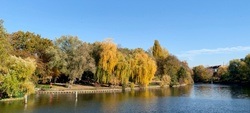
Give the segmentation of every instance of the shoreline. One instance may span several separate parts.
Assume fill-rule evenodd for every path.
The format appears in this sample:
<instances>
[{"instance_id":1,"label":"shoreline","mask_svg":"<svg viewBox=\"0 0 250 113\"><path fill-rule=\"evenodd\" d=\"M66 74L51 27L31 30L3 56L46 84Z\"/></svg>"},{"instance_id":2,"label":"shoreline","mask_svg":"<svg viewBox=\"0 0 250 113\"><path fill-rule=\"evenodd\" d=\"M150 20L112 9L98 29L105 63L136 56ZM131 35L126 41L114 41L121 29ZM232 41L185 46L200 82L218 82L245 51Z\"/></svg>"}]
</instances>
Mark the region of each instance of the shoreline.
<instances>
[{"instance_id":1,"label":"shoreline","mask_svg":"<svg viewBox=\"0 0 250 113\"><path fill-rule=\"evenodd\" d=\"M39 90L34 93L39 94L76 94L74 93L83 94L88 94L103 93L120 93L124 91L130 91L135 90L135 91L143 89L159 89L162 87L158 86L149 86L144 88L136 87L133 89L132 89L129 87L124 90L120 87L116 88L110 88L102 87L96 88L94 87L90 89L91 88L87 89L65 89L61 90L59 89L49 90L43 91Z\"/></svg>"},{"instance_id":2,"label":"shoreline","mask_svg":"<svg viewBox=\"0 0 250 113\"><path fill-rule=\"evenodd\" d=\"M13 101L24 100L24 97L21 97L17 98L10 98L0 99L0 102L8 102Z\"/></svg>"},{"instance_id":3,"label":"shoreline","mask_svg":"<svg viewBox=\"0 0 250 113\"><path fill-rule=\"evenodd\" d=\"M99 87L85 88L87 89L81 88L78 89L74 88L73 89L65 88L63 89L57 88L46 90L36 90L34 94L90 94L107 93L121 93L125 91L135 91L149 89L155 89L168 88L172 88L169 86L162 87L158 85L155 86L151 86L143 87L136 87L133 89L132 89L129 87L125 88L125 90L124 90L120 87ZM10 98L0 99L0 102L7 102L14 101L23 100L26 98L22 97L18 97L20 98ZM183 85L174 86L177 87L182 87L187 86L187 84L183 84Z\"/></svg>"},{"instance_id":4,"label":"shoreline","mask_svg":"<svg viewBox=\"0 0 250 113\"><path fill-rule=\"evenodd\" d=\"M149 89L157 89L166 88L170 88L172 87L168 85L163 87L162 87L158 85L154 85L156 86L139 87L136 87L132 89L129 87L125 88L125 90L120 87L95 87L83 89L79 88L80 89L70 89L66 88L62 89L53 89L42 91L43 90L38 90L34 93L39 94L77 94L75 93L80 94L87 94L104 93L120 93L124 91L135 91ZM173 88L180 87L184 87L188 85L189 84L183 84L179 85L176 85L172 86Z\"/></svg>"}]
</instances>

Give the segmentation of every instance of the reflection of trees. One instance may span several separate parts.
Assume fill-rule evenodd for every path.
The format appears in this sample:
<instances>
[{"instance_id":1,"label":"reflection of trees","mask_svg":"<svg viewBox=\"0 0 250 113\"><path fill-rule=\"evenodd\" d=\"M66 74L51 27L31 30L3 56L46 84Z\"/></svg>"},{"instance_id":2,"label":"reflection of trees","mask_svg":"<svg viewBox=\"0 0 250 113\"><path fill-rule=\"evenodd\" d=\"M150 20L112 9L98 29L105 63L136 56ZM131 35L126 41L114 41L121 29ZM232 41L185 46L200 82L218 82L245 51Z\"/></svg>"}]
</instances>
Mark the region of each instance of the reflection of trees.
<instances>
[{"instance_id":1,"label":"reflection of trees","mask_svg":"<svg viewBox=\"0 0 250 113\"><path fill-rule=\"evenodd\" d=\"M171 96L190 96L191 94L191 90L192 92L193 85L188 85L184 87L180 87L172 88L171 91Z\"/></svg>"},{"instance_id":2,"label":"reflection of trees","mask_svg":"<svg viewBox=\"0 0 250 113\"><path fill-rule=\"evenodd\" d=\"M250 98L250 88L248 87L235 86L231 86L233 87L230 87L231 95L232 98Z\"/></svg>"},{"instance_id":3,"label":"reflection of trees","mask_svg":"<svg viewBox=\"0 0 250 113\"><path fill-rule=\"evenodd\" d=\"M162 88L157 91L155 93L156 96L159 97L171 96L171 88Z\"/></svg>"},{"instance_id":4,"label":"reflection of trees","mask_svg":"<svg viewBox=\"0 0 250 113\"><path fill-rule=\"evenodd\" d=\"M208 98L212 95L212 86L210 85L199 85L201 86L197 86L195 91L195 95L198 96L200 96Z\"/></svg>"},{"instance_id":5,"label":"reflection of trees","mask_svg":"<svg viewBox=\"0 0 250 113\"><path fill-rule=\"evenodd\" d=\"M176 88L170 88L152 89L142 89L138 91L134 91L128 92L120 93L94 94L90 94L86 97L85 98L86 101L96 101L100 103L104 103L102 106L103 110L107 112L116 112L113 110L117 110L114 108L117 108L121 103L132 100L135 101L133 100L143 99L145 102L145 106L146 106L152 103L152 101L156 100L156 98L160 97L177 96L186 95L190 95L192 86L189 86L188 84L188 86ZM113 111L108 111L111 110ZM89 100L86 100L87 99Z\"/></svg>"},{"instance_id":6,"label":"reflection of trees","mask_svg":"<svg viewBox=\"0 0 250 113\"><path fill-rule=\"evenodd\" d=\"M0 102L0 112L3 113L17 113L21 111L25 111L29 110L29 112L32 112L36 103L35 102L34 95L30 95L29 97L28 95L28 103L26 104L24 104L24 100L13 101L5 102Z\"/></svg>"},{"instance_id":7,"label":"reflection of trees","mask_svg":"<svg viewBox=\"0 0 250 113\"><path fill-rule=\"evenodd\" d=\"M73 94L65 94L67 95L61 94L35 94L37 95L32 95L28 97L28 102L25 108L23 102L19 104L23 106L23 109L20 111L30 112L35 111L40 108L55 108L63 106L67 106L72 105L72 106L74 105L73 103L75 100L75 95Z\"/></svg>"},{"instance_id":8,"label":"reflection of trees","mask_svg":"<svg viewBox=\"0 0 250 113\"><path fill-rule=\"evenodd\" d=\"M21 101L4 102L0 102L0 112L3 113L9 113L10 112L17 113L23 110L24 106L23 101L19 100Z\"/></svg>"},{"instance_id":9,"label":"reflection of trees","mask_svg":"<svg viewBox=\"0 0 250 113\"><path fill-rule=\"evenodd\" d=\"M159 100L164 99L164 97L177 96L189 96L192 90L193 86L184 86L186 87L173 88L151 89L147 89L136 91L131 91L120 93L110 93L88 94L79 94L76 102L75 94L40 94L32 95L28 97L28 103L26 109L23 103L23 101L6 104L0 103L0 106L1 112L8 112L7 110L15 108L14 112L15 111L18 112L22 111L27 112L34 112L41 109L46 109L53 110L62 108L75 109L91 110L94 109L100 110L100 112L118 112L122 109L123 110L127 108L127 107L131 107L131 103L132 104L138 105L141 109L145 109L147 111L149 108L157 106Z\"/></svg>"}]
</instances>

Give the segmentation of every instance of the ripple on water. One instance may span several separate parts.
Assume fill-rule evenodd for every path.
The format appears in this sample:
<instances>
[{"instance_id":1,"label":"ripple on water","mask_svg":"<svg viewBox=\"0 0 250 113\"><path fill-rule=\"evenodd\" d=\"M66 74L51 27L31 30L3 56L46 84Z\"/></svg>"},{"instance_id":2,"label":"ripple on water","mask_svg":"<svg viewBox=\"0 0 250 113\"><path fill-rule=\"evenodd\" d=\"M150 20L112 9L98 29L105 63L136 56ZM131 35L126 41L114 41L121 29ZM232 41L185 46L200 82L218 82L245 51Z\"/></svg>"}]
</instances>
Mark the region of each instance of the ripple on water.
<instances>
[{"instance_id":1,"label":"ripple on water","mask_svg":"<svg viewBox=\"0 0 250 113\"><path fill-rule=\"evenodd\" d=\"M74 94L50 94L34 95L29 97L28 103L26 106L20 101L6 103L0 102L0 113L58 113L56 112L65 113L82 113L80 112L89 113L97 113L101 112L106 113L167 113L165 112L174 113L239 113L250 113L250 100L249 96L250 92L250 88L247 88L235 86L220 85L202 84L177 88L170 88L160 89L144 90L121 93L92 94L79 94L77 101Z\"/></svg>"}]
</instances>

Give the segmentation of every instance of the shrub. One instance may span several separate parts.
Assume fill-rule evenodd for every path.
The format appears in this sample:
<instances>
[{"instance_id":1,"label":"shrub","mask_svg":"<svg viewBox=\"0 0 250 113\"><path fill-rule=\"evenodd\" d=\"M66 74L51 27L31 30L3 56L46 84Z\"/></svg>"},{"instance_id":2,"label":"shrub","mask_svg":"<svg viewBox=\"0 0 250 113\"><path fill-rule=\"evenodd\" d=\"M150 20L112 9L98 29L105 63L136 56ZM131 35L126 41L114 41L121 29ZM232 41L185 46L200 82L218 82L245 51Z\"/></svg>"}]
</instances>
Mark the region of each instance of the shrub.
<instances>
[{"instance_id":1,"label":"shrub","mask_svg":"<svg viewBox=\"0 0 250 113\"><path fill-rule=\"evenodd\" d=\"M132 82L130 85L131 90L134 90L135 86L134 82L133 84Z\"/></svg>"}]
</instances>

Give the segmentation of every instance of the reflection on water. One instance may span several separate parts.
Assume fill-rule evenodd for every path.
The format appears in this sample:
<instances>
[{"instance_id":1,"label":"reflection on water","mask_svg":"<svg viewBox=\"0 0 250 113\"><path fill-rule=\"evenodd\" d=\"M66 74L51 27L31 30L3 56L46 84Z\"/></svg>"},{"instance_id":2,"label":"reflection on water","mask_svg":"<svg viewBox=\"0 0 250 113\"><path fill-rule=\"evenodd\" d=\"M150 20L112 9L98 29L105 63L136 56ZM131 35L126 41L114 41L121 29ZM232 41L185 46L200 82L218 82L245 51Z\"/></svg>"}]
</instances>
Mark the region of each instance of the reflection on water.
<instances>
[{"instance_id":1,"label":"reflection on water","mask_svg":"<svg viewBox=\"0 0 250 113\"><path fill-rule=\"evenodd\" d=\"M190 92L192 92L191 97L194 98L212 99L217 99L215 100L224 99L237 99L249 98L250 94L250 89L248 88L241 87L237 86L219 85L211 84L201 84L199 85L195 85L193 90Z\"/></svg>"},{"instance_id":2,"label":"reflection on water","mask_svg":"<svg viewBox=\"0 0 250 113\"><path fill-rule=\"evenodd\" d=\"M27 105L23 104L23 101L5 102L0 102L0 113L39 113L49 113L60 112L67 113L71 112L75 113L88 112L95 113L102 112L109 113L148 112L208 112L206 111L215 112L225 112L225 110L229 112L250 112L250 92L249 88L234 86L206 84L201 84L197 85L177 88L151 89L119 93L95 94L78 94L78 98L73 94L38 94L30 96Z\"/></svg>"},{"instance_id":3,"label":"reflection on water","mask_svg":"<svg viewBox=\"0 0 250 113\"><path fill-rule=\"evenodd\" d=\"M228 99L232 97L231 90L229 86L219 85L220 86L216 85L206 85L202 84L204 85L196 85L196 87L194 87L194 88L191 95L192 98L199 98L214 99Z\"/></svg>"}]
</instances>

